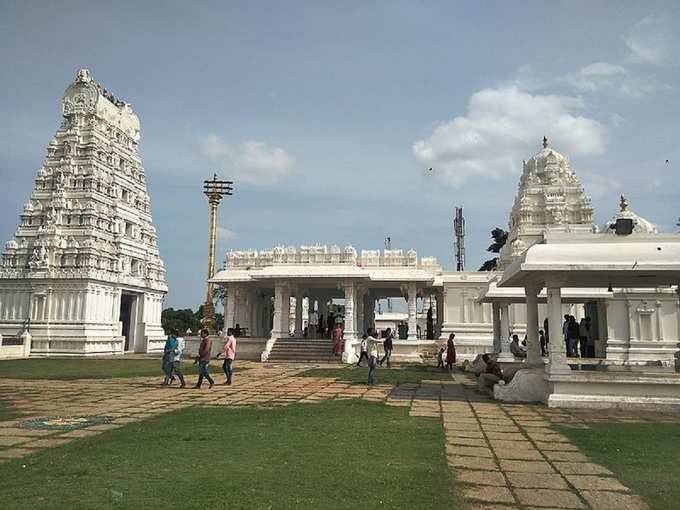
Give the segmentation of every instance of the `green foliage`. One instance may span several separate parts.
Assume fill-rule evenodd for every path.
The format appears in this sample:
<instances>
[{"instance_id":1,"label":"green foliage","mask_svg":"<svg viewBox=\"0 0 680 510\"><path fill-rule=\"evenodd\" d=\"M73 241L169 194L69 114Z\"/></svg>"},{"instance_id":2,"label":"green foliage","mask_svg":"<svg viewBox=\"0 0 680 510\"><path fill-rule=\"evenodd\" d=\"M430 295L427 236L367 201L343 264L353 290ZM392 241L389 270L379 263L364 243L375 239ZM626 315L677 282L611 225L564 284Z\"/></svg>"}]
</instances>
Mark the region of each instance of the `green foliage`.
<instances>
[{"instance_id":1,"label":"green foliage","mask_svg":"<svg viewBox=\"0 0 680 510\"><path fill-rule=\"evenodd\" d=\"M493 253L499 253L504 245L506 244L508 236L508 232L498 227L497 227L490 232L493 240L492 244L487 249L487 251ZM497 269L498 257L493 258L488 260L483 263L479 270L482 271L492 271Z\"/></svg>"},{"instance_id":2,"label":"green foliage","mask_svg":"<svg viewBox=\"0 0 680 510\"><path fill-rule=\"evenodd\" d=\"M5 421L14 419L19 417L20 413L7 402L3 400L0 400L0 421Z\"/></svg>"},{"instance_id":3,"label":"green foliage","mask_svg":"<svg viewBox=\"0 0 680 510\"><path fill-rule=\"evenodd\" d=\"M176 329L183 334L189 329L195 334L200 328L200 323L195 313L190 309L181 309L167 308L162 311L161 320L163 329L167 332L172 329Z\"/></svg>"},{"instance_id":4,"label":"green foliage","mask_svg":"<svg viewBox=\"0 0 680 510\"><path fill-rule=\"evenodd\" d=\"M676 510L680 499L680 463L680 423L598 423L592 425L587 429L576 429L560 426L560 431L570 439L587 455L595 462L600 464L612 471L621 482L638 494L655 510Z\"/></svg>"},{"instance_id":5,"label":"green foliage","mask_svg":"<svg viewBox=\"0 0 680 510\"><path fill-rule=\"evenodd\" d=\"M219 313L215 312L214 317L214 327L215 331L223 330L224 326L224 315ZM200 305L195 315L196 319L201 325L204 317L204 305Z\"/></svg>"},{"instance_id":6,"label":"green foliage","mask_svg":"<svg viewBox=\"0 0 680 510\"><path fill-rule=\"evenodd\" d=\"M7 510L37 508L44 510L67 509L167 509L243 508L310 509L314 508L357 509L417 508L440 509L461 508L461 501L446 463L445 440L441 419L409 417L409 410L355 399L343 401L332 400L316 404L296 404L285 407L193 407L165 414L56 447L44 449L33 455L0 463L0 508Z\"/></svg>"}]
</instances>

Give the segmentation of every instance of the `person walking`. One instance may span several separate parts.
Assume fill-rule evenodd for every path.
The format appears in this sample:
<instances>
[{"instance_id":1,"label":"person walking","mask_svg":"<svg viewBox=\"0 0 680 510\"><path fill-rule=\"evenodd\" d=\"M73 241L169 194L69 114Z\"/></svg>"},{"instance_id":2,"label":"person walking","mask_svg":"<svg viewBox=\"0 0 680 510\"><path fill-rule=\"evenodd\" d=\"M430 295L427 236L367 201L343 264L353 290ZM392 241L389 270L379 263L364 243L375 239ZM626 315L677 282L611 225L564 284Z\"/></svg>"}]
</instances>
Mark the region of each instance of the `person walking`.
<instances>
[{"instance_id":1,"label":"person walking","mask_svg":"<svg viewBox=\"0 0 680 510\"><path fill-rule=\"evenodd\" d=\"M388 328L385 333L385 338L383 344L384 353L383 358L379 361L381 367L386 360L387 362L387 367L390 368L392 363L390 361L393 348L393 336L391 328Z\"/></svg>"},{"instance_id":2,"label":"person walking","mask_svg":"<svg viewBox=\"0 0 680 510\"><path fill-rule=\"evenodd\" d=\"M451 333L447 341L446 362L446 366L449 371L452 371L453 366L456 362L456 351L454 342L455 334Z\"/></svg>"},{"instance_id":3,"label":"person walking","mask_svg":"<svg viewBox=\"0 0 680 510\"><path fill-rule=\"evenodd\" d=\"M378 348L379 340L374 337L372 328L367 329L367 338L368 360L368 378L367 385L374 385L376 382L376 372L378 361Z\"/></svg>"},{"instance_id":4,"label":"person walking","mask_svg":"<svg viewBox=\"0 0 680 510\"><path fill-rule=\"evenodd\" d=\"M164 349L161 367L164 374L164 380L162 384L164 386L168 386L174 380L174 376L172 374L172 359L174 355L174 351L177 346L177 339L175 334L175 330L169 330Z\"/></svg>"},{"instance_id":5,"label":"person walking","mask_svg":"<svg viewBox=\"0 0 680 510\"><path fill-rule=\"evenodd\" d=\"M363 333L360 348L360 356L357 365L359 368L361 365L361 363L364 358L368 361L367 344L367 335Z\"/></svg>"},{"instance_id":6,"label":"person walking","mask_svg":"<svg viewBox=\"0 0 680 510\"><path fill-rule=\"evenodd\" d=\"M226 378L225 384L230 385L232 384L233 368L233 362L235 358L236 350L236 339L231 328L227 329L227 337L224 343L222 352L217 354L217 358L224 354L223 370L225 374Z\"/></svg>"},{"instance_id":7,"label":"person walking","mask_svg":"<svg viewBox=\"0 0 680 510\"><path fill-rule=\"evenodd\" d=\"M183 337L179 336L179 334L175 329L174 333L176 337L177 343L172 355L171 362L171 373L174 377L175 374L180 381L180 388L184 388L186 386L184 378L180 368L181 356L183 351L185 347L185 342Z\"/></svg>"},{"instance_id":8,"label":"person walking","mask_svg":"<svg viewBox=\"0 0 680 510\"><path fill-rule=\"evenodd\" d=\"M198 354L195 359L195 363L199 363L199 375L197 383L194 387L196 389L200 389L204 377L209 383L209 388L212 388L214 381L209 373L209 365L212 347L212 340L211 340L207 329L201 329L201 338L202 338Z\"/></svg>"}]
</instances>

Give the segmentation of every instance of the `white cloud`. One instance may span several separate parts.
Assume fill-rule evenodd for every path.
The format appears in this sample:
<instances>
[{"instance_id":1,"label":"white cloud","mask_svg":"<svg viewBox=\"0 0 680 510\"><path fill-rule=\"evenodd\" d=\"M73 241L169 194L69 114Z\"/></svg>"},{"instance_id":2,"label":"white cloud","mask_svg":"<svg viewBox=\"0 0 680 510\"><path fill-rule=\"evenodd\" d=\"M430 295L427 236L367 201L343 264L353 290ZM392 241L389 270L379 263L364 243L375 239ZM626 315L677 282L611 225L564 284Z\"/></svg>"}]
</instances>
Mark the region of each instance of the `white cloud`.
<instances>
[{"instance_id":1,"label":"white cloud","mask_svg":"<svg viewBox=\"0 0 680 510\"><path fill-rule=\"evenodd\" d=\"M680 36L677 31L677 27L672 27L667 18L656 16L648 16L633 26L623 37L624 42L629 50L628 60L633 63L663 66L669 65L674 66L678 65L678 57L680 53Z\"/></svg>"},{"instance_id":2,"label":"white cloud","mask_svg":"<svg viewBox=\"0 0 680 510\"><path fill-rule=\"evenodd\" d=\"M605 62L596 62L582 68L576 73L567 75L563 78L566 83L570 84L580 91L585 92L602 92L617 91L625 95L633 97L641 97L657 91L671 89L668 85L659 82L654 75L640 73L620 65L616 65Z\"/></svg>"},{"instance_id":3,"label":"white cloud","mask_svg":"<svg viewBox=\"0 0 680 510\"><path fill-rule=\"evenodd\" d=\"M224 242L229 242L237 238L237 236L235 232L225 227L221 226L217 226L216 232L216 236L219 241Z\"/></svg>"},{"instance_id":4,"label":"white cloud","mask_svg":"<svg viewBox=\"0 0 680 510\"><path fill-rule=\"evenodd\" d=\"M598 154L603 152L606 144L606 130L598 121L576 114L584 105L580 98L567 96L531 94L514 87L481 90L471 97L466 114L439 125L427 139L416 142L412 148L415 157L427 168L432 167L434 175L447 184L457 187L473 176L497 177L508 174L518 174L521 169L521 161L537 151L543 136L547 135L558 150L573 156Z\"/></svg>"},{"instance_id":5,"label":"white cloud","mask_svg":"<svg viewBox=\"0 0 680 510\"><path fill-rule=\"evenodd\" d=\"M212 161L224 165L226 170L234 180L255 185L273 185L292 173L295 165L295 158L288 154L284 149L259 141L247 141L234 146L228 144L214 134L209 134L199 139L199 148L202 155Z\"/></svg>"}]
</instances>

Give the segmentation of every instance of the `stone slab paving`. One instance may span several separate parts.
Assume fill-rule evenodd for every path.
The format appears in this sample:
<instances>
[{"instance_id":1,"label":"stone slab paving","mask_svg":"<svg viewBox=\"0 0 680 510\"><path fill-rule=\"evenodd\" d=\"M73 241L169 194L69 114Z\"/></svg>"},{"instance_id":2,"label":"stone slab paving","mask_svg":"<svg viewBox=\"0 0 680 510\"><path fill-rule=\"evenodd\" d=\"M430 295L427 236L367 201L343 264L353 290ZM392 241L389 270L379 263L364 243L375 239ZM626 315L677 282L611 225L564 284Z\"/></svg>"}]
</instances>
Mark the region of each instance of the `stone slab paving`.
<instances>
[{"instance_id":1,"label":"stone slab paving","mask_svg":"<svg viewBox=\"0 0 680 510\"><path fill-rule=\"evenodd\" d=\"M636 510L648 509L647 505L616 479L612 473L602 466L592 463L569 439L552 428L553 423L577 427L587 427L593 413L575 413L551 410L541 406L511 405L496 402L476 392L474 383L466 375L455 372L451 377L459 387L457 402L442 401L443 421L445 431L447 459L456 479L462 484L463 493L476 509L547 509ZM615 414L615 420L633 419L630 414Z\"/></svg>"}]
</instances>

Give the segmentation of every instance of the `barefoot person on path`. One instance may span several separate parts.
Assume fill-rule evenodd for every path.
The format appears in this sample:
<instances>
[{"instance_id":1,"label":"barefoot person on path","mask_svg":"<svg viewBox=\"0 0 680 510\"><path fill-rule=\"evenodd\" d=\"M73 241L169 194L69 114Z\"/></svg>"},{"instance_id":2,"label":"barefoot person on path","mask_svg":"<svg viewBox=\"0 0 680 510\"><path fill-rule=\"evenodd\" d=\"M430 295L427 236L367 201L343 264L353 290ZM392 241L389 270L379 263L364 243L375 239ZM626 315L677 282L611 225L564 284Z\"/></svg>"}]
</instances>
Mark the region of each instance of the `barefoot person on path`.
<instances>
[{"instance_id":1,"label":"barefoot person on path","mask_svg":"<svg viewBox=\"0 0 680 510\"><path fill-rule=\"evenodd\" d=\"M224 354L223 370L227 379L226 378L225 384L230 385L232 384L233 367L232 365L235 358L236 350L236 339L231 328L227 329L227 337L224 344L222 352L217 354L217 358Z\"/></svg>"},{"instance_id":2,"label":"barefoot person on path","mask_svg":"<svg viewBox=\"0 0 680 510\"><path fill-rule=\"evenodd\" d=\"M209 388L212 388L214 381L209 373L209 364L211 356L212 346L212 340L211 340L207 329L201 329L201 336L202 340L199 349L198 355L195 360L199 365L199 377L197 383L193 388L200 389L203 379L207 379L209 383Z\"/></svg>"}]
</instances>

